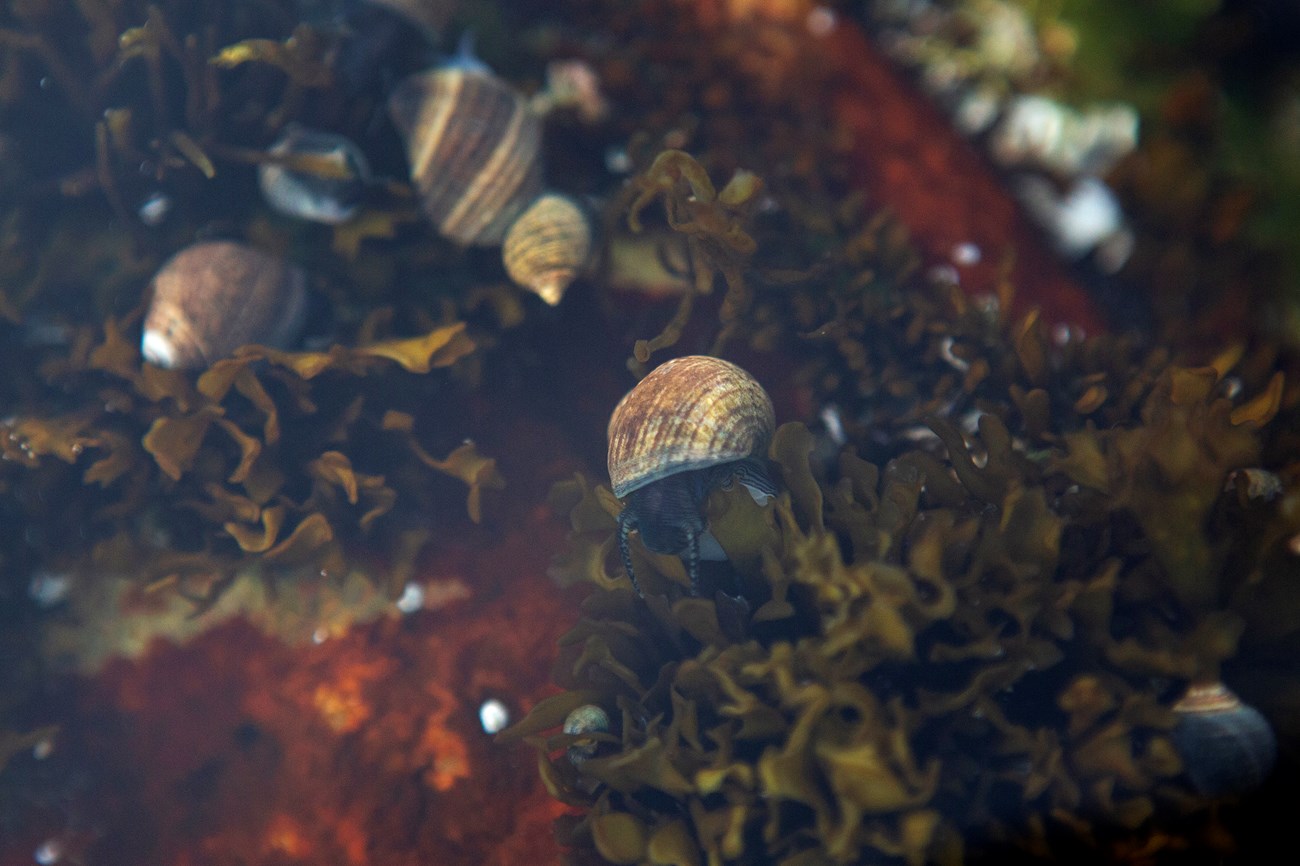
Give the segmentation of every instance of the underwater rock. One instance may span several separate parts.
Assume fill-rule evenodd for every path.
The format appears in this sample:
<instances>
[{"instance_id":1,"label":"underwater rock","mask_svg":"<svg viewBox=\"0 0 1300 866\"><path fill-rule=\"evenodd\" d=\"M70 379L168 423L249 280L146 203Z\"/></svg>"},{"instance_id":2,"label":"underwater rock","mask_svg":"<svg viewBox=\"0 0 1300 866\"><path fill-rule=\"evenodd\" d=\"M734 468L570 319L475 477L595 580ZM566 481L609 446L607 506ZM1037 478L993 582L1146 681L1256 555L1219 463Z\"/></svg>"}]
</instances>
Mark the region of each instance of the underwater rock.
<instances>
[{"instance_id":1,"label":"underwater rock","mask_svg":"<svg viewBox=\"0 0 1300 866\"><path fill-rule=\"evenodd\" d=\"M152 281L150 302L141 343L142 354L151 364L170 369L192 369L208 366L244 345L257 342L284 349L299 336L305 322L307 304L306 277L299 268L247 245L230 241L198 242L178 252L162 266Z\"/></svg>"}]
</instances>

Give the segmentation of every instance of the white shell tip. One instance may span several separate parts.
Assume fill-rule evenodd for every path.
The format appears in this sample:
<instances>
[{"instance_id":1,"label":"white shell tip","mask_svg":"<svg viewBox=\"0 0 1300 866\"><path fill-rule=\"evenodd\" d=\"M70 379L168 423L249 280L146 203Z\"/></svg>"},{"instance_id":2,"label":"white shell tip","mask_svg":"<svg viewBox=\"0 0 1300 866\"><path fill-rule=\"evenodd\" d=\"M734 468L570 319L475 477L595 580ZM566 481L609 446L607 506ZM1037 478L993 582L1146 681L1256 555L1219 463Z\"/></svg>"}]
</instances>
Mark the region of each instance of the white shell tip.
<instances>
[{"instance_id":1,"label":"white shell tip","mask_svg":"<svg viewBox=\"0 0 1300 866\"><path fill-rule=\"evenodd\" d=\"M172 341L160 332L154 330L146 329L143 335L141 346L142 354L146 361L157 366L169 369L173 368L176 362L176 353Z\"/></svg>"}]
</instances>

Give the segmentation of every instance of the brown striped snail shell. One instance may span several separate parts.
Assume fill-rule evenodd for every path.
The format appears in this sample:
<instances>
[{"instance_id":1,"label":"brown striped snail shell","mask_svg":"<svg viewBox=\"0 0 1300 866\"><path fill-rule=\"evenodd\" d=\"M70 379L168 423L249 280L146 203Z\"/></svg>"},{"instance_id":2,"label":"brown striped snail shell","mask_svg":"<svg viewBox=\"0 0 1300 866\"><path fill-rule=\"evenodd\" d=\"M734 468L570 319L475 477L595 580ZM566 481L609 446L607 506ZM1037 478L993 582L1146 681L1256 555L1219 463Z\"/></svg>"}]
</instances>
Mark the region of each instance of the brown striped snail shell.
<instances>
[{"instance_id":1,"label":"brown striped snail shell","mask_svg":"<svg viewBox=\"0 0 1300 866\"><path fill-rule=\"evenodd\" d=\"M189 369L204 367L251 342L285 348L297 338L305 324L307 308L306 277L299 268L244 244L230 241L205 241L188 246L171 257L155 275L150 286L152 295L145 320L141 346L143 357L150 363L164 368Z\"/></svg>"},{"instance_id":2,"label":"brown striped snail shell","mask_svg":"<svg viewBox=\"0 0 1300 866\"><path fill-rule=\"evenodd\" d=\"M592 226L583 208L569 197L547 192L534 201L509 228L503 241L502 256L504 265L510 277L519 285L537 294L549 305L557 305L569 285L586 265L592 251Z\"/></svg>"},{"instance_id":3,"label":"brown striped snail shell","mask_svg":"<svg viewBox=\"0 0 1300 866\"><path fill-rule=\"evenodd\" d=\"M457 61L408 77L395 88L388 101L389 114L404 141L412 183L416 187L423 211L441 235L461 245L499 245L512 221L542 192L541 139L542 119L530 108L526 99L475 59L463 54Z\"/></svg>"},{"instance_id":4,"label":"brown striped snail shell","mask_svg":"<svg viewBox=\"0 0 1300 866\"><path fill-rule=\"evenodd\" d=\"M710 491L735 476L757 497L775 495L776 489L769 477L763 457L776 427L772 399L753 377L735 364L710 356L689 356L668 361L652 371L617 404L608 426L608 466L614 495L625 501L618 518L620 548L628 575L639 592L629 553L629 532L637 528L643 544L654 552L685 555L693 593L698 593L698 565L701 540L708 531L702 509Z\"/></svg>"},{"instance_id":5,"label":"brown striped snail shell","mask_svg":"<svg viewBox=\"0 0 1300 866\"><path fill-rule=\"evenodd\" d=\"M1242 702L1238 696L1221 683L1191 685L1173 708L1179 718L1171 736L1183 760L1185 772L1200 795L1213 798L1240 795L1260 785L1270 773L1277 756L1277 741L1270 724L1258 710Z\"/></svg>"}]
</instances>

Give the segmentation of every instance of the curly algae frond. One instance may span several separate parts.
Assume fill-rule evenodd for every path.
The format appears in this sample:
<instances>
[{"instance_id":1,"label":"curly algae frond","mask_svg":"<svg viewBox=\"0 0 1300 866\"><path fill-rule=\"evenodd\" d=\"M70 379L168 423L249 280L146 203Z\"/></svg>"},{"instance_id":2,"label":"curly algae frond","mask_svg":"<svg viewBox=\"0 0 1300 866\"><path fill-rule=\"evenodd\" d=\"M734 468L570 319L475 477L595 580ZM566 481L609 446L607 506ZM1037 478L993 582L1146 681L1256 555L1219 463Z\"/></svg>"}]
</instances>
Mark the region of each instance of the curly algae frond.
<instances>
[{"instance_id":1,"label":"curly algae frond","mask_svg":"<svg viewBox=\"0 0 1300 866\"><path fill-rule=\"evenodd\" d=\"M1015 849L1043 854L1058 845L1165 844L1149 819L1159 811L1193 813L1206 805L1189 786L1172 734L1179 683L1215 675L1238 651L1250 575L1267 553L1235 546L1212 530L1216 514L1240 505L1226 477L1261 460L1261 432L1278 409L1276 379L1239 404L1219 386L1241 352L1201 368L1175 366L1159 350L1144 358L1126 341L1104 337L1064 348L1049 341L1034 316L1002 323L936 286L894 306L840 307L841 333L871 332L847 366L836 355L851 349L848 337L825 342L826 384L870 378L874 386L839 398L845 416L875 415L878 436L849 424L850 443L834 457L803 423L781 426L769 451L784 484L781 496L761 508L742 490L715 490L707 505L709 527L730 559L704 575L701 598L687 595L680 561L631 546L645 600L637 598L612 553L617 499L580 477L556 486L551 504L571 519L570 545L551 570L556 581L593 583L578 623L562 639L555 679L564 690L502 736L526 738L538 750L543 778L555 797L584 809L562 832L579 860L588 853L612 863L959 863L973 852ZM570 757L575 736L552 732L567 712L585 704L600 707L612 722L577 762Z\"/></svg>"}]
</instances>

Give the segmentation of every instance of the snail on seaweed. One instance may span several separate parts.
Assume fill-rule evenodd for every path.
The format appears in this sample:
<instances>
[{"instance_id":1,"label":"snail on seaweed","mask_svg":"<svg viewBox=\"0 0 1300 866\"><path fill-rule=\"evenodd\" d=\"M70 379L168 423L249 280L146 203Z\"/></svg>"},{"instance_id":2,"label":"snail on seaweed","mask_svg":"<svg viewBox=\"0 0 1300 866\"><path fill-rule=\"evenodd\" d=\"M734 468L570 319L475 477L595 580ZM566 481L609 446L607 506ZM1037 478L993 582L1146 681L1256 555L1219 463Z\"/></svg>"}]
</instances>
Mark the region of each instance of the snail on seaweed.
<instances>
[{"instance_id":1,"label":"snail on seaweed","mask_svg":"<svg viewBox=\"0 0 1300 866\"><path fill-rule=\"evenodd\" d=\"M507 273L518 285L537 294L549 305L558 305L568 286L587 264L592 248L592 226L582 207L567 196L548 192L535 200L509 228L503 241L502 256Z\"/></svg>"},{"instance_id":2,"label":"snail on seaweed","mask_svg":"<svg viewBox=\"0 0 1300 866\"><path fill-rule=\"evenodd\" d=\"M764 454L776 427L772 399L753 377L735 364L709 356L689 356L668 361L650 373L615 406L608 427L608 468L614 495L625 502L618 518L619 546L626 571L636 591L641 594L631 563L629 533L636 528L646 548L661 553L685 556L693 596L699 594L698 563L702 556L713 560L726 558L708 532L702 509L710 491L734 477L744 484L756 501L764 502L777 492L764 464Z\"/></svg>"},{"instance_id":3,"label":"snail on seaweed","mask_svg":"<svg viewBox=\"0 0 1300 866\"><path fill-rule=\"evenodd\" d=\"M453 61L411 76L400 82L388 99L388 112L405 145L411 179L417 191L425 214L441 235L463 246L500 244L513 220L542 192L541 118L518 91L492 73L462 42L461 51Z\"/></svg>"},{"instance_id":4,"label":"snail on seaweed","mask_svg":"<svg viewBox=\"0 0 1300 866\"><path fill-rule=\"evenodd\" d=\"M1199 793L1207 797L1216 798L1242 794L1260 785L1271 771L1277 755L1276 737L1269 723L1258 710L1242 702L1238 696L1220 682L1192 684L1174 706L1178 721L1173 731L1174 742L1183 759L1186 773Z\"/></svg>"},{"instance_id":5,"label":"snail on seaweed","mask_svg":"<svg viewBox=\"0 0 1300 866\"><path fill-rule=\"evenodd\" d=\"M285 347L295 340L305 324L307 308L306 277L300 269L278 258L241 243L229 241L209 241L192 244L172 256L155 275L150 286L152 295L145 320L141 348L145 360L164 368L188 369L204 367L250 342Z\"/></svg>"},{"instance_id":6,"label":"snail on seaweed","mask_svg":"<svg viewBox=\"0 0 1300 866\"><path fill-rule=\"evenodd\" d=\"M310 173L272 162L263 163L258 170L260 188L267 203L278 212L299 219L328 224L340 224L351 219L364 196L370 177L369 167L364 155L354 143L342 136L290 124L269 151L272 155L310 158L323 169L322 173Z\"/></svg>"},{"instance_id":7,"label":"snail on seaweed","mask_svg":"<svg viewBox=\"0 0 1300 866\"><path fill-rule=\"evenodd\" d=\"M584 735L594 733L608 733L611 724L609 716L602 707L592 704L586 704L572 710L564 719L562 730L565 735ZM568 757L575 766L594 756L598 749L598 744L595 740L581 739L574 742L567 750Z\"/></svg>"}]
</instances>

